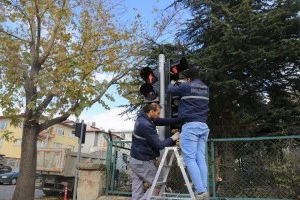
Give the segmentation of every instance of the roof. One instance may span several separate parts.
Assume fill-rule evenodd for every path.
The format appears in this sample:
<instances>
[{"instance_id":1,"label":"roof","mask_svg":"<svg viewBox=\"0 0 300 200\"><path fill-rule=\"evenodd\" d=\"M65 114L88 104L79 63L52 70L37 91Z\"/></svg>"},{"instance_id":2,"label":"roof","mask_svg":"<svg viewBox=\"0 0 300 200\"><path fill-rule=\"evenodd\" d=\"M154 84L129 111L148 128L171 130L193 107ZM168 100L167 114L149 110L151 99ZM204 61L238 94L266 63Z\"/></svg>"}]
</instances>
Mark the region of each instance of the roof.
<instances>
[{"instance_id":1,"label":"roof","mask_svg":"<svg viewBox=\"0 0 300 200\"><path fill-rule=\"evenodd\" d=\"M86 132L104 132L104 130L96 127L88 126L87 127Z\"/></svg>"}]
</instances>

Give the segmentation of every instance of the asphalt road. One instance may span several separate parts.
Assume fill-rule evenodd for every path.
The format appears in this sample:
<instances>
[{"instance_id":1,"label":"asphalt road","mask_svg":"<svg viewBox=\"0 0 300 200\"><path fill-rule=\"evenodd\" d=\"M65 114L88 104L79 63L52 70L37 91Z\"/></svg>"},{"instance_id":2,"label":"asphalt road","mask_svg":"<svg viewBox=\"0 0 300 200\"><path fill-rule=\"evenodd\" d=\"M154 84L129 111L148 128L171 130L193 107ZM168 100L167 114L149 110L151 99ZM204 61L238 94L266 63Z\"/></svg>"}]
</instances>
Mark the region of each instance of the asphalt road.
<instances>
[{"instance_id":1,"label":"asphalt road","mask_svg":"<svg viewBox=\"0 0 300 200\"><path fill-rule=\"evenodd\" d=\"M15 188L15 185L0 185L0 200L10 200L12 199ZM62 196L50 196L44 195L44 193L40 190L36 189L35 192L35 200L62 200L65 198ZM102 196L97 199L98 200L131 200L131 198L130 197L112 196ZM72 198L68 197L68 200L72 200Z\"/></svg>"},{"instance_id":2,"label":"asphalt road","mask_svg":"<svg viewBox=\"0 0 300 200\"><path fill-rule=\"evenodd\" d=\"M15 185L0 185L0 200L10 200L12 199L15 188ZM35 198L38 199L46 199L47 196L41 191L43 190L37 190L36 188L35 193Z\"/></svg>"}]
</instances>

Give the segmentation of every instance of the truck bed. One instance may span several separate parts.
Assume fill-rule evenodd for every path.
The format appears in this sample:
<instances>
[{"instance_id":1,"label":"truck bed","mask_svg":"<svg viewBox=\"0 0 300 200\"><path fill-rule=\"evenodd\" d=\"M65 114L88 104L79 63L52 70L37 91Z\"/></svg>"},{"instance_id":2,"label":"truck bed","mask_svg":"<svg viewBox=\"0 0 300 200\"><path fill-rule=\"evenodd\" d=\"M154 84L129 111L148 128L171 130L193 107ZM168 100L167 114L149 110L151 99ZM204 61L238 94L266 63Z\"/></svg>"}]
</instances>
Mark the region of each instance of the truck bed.
<instances>
[{"instance_id":1,"label":"truck bed","mask_svg":"<svg viewBox=\"0 0 300 200\"><path fill-rule=\"evenodd\" d=\"M36 170L42 174L49 174L58 175L62 176L69 177L75 176L75 169L77 158L78 153L70 151L70 149L64 148L44 148L42 149L38 149L37 154L37 168ZM98 163L105 164L105 159L106 155L98 155L86 154L82 153L80 157L80 163Z\"/></svg>"}]
</instances>

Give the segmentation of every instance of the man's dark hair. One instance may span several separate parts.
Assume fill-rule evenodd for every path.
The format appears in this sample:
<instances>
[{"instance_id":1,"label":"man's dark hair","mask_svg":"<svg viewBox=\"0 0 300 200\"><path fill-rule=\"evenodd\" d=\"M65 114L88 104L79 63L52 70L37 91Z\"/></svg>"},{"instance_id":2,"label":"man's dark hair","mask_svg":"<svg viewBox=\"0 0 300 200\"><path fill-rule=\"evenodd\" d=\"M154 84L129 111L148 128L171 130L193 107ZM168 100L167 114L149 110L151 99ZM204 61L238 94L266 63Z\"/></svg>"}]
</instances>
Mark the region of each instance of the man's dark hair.
<instances>
[{"instance_id":1,"label":"man's dark hair","mask_svg":"<svg viewBox=\"0 0 300 200\"><path fill-rule=\"evenodd\" d=\"M156 111L157 111L158 108L162 109L160 108L162 108L159 104L155 103L150 103L148 104L143 107L143 111L147 113L149 113L151 110Z\"/></svg>"},{"instance_id":2,"label":"man's dark hair","mask_svg":"<svg viewBox=\"0 0 300 200\"><path fill-rule=\"evenodd\" d=\"M184 77L186 78L190 78L191 80L198 79L200 78L199 74L199 70L195 68L190 68L192 69L189 69L183 72Z\"/></svg>"}]
</instances>

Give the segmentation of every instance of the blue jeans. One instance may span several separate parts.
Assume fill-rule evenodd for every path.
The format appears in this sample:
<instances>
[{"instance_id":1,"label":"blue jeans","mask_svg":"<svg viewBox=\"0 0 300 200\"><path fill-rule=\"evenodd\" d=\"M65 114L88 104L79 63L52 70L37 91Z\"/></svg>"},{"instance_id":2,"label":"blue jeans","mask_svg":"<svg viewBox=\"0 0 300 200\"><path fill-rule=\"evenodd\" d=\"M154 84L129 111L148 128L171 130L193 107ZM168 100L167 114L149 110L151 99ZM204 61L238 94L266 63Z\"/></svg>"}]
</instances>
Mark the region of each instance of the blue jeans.
<instances>
[{"instance_id":1,"label":"blue jeans","mask_svg":"<svg viewBox=\"0 0 300 200\"><path fill-rule=\"evenodd\" d=\"M183 159L187 167L188 172L191 178L196 192L200 193L208 191L207 186L207 182L208 172L206 160L205 156L206 152L206 146L207 140L209 133L209 129L206 123L199 122L190 122L182 125L182 131L180 135L180 147L183 155Z\"/></svg>"}]
</instances>

